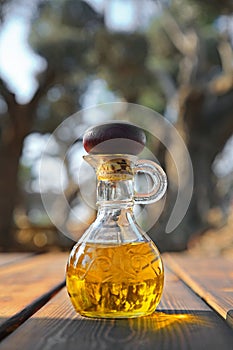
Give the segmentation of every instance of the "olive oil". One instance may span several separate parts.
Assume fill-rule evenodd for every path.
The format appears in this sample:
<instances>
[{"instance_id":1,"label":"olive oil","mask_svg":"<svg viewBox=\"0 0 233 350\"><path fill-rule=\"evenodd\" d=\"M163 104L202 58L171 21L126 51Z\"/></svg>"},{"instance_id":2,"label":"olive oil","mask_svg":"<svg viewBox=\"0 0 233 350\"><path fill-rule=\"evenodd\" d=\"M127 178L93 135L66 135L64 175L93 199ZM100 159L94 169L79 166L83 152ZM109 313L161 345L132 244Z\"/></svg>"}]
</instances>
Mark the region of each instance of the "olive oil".
<instances>
[{"instance_id":1,"label":"olive oil","mask_svg":"<svg viewBox=\"0 0 233 350\"><path fill-rule=\"evenodd\" d=\"M81 315L90 317L119 318L123 318L143 316L154 312L160 300L163 288L164 278L163 265L158 251L153 242L147 242L143 242L125 243L120 245L114 244L115 245L92 243L80 243L74 246L67 265L67 276L66 280L68 292L74 307Z\"/></svg>"}]
</instances>

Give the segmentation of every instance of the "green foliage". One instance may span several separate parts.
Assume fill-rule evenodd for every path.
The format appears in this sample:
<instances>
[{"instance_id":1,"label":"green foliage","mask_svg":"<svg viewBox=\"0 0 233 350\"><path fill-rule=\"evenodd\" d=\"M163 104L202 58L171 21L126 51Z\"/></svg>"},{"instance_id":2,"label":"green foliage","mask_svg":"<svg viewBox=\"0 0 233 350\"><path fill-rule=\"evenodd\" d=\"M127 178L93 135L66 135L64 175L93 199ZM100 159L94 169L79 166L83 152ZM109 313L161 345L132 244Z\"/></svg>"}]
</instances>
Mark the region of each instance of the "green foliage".
<instances>
[{"instance_id":1,"label":"green foliage","mask_svg":"<svg viewBox=\"0 0 233 350\"><path fill-rule=\"evenodd\" d=\"M146 106L152 109L157 111L157 112L162 114L164 112L165 104L166 106L166 101L164 97L161 92L161 90L158 85L157 88L152 89L151 87L146 87L140 95L140 96L138 100L138 103L144 106Z\"/></svg>"},{"instance_id":2,"label":"green foliage","mask_svg":"<svg viewBox=\"0 0 233 350\"><path fill-rule=\"evenodd\" d=\"M60 15L56 15L53 10L54 5L54 1L48 1L45 6L42 7L39 18L33 24L30 42L36 52L46 59L48 66L56 72L57 79L63 79L70 74L73 75L77 71L81 71L87 74L91 73L96 67L97 62L94 58L95 54L93 47L96 31L90 31L84 27L82 31L78 26L74 27L73 23L69 24L68 18L64 19L63 9L67 3L70 3L70 1L62 3L60 9ZM79 2L81 7L82 2L78 1Z\"/></svg>"},{"instance_id":3,"label":"green foliage","mask_svg":"<svg viewBox=\"0 0 233 350\"><path fill-rule=\"evenodd\" d=\"M217 17L220 15L231 15L233 11L233 4L232 0L220 0L222 1L216 0L204 0L206 1L198 0L189 0L192 5L198 5L199 9L199 19L200 17L204 23L205 20L205 23L212 21Z\"/></svg>"},{"instance_id":4,"label":"green foliage","mask_svg":"<svg viewBox=\"0 0 233 350\"><path fill-rule=\"evenodd\" d=\"M48 69L53 71L55 76L54 83L47 95L42 98L37 110L37 120L35 128L39 130L45 129L50 130L61 122L63 118L71 114L80 108L80 99L92 78L100 77L106 80L110 89L130 102L138 102L155 109L163 113L166 106L168 93L158 77L158 72L165 72L176 90L178 89L182 81L184 58L187 54L181 51L176 44L177 40L181 42L185 38L192 43L188 36L193 32L198 37L200 48L196 53L197 57L190 57L193 66L192 79L197 82L204 79L208 79L221 70L221 63L217 47L220 39L213 24L218 14L216 10L218 6L211 3L191 0L175 0L171 2L169 7L153 20L147 31L123 32L111 32L106 28L103 17L84 1L78 0L60 0L56 1L50 0L41 3L37 17L33 22L30 42L37 53L44 57L48 65ZM169 31L167 26L168 14L174 19L183 37L176 39L176 32ZM51 91L56 90L56 86L62 86L63 90L56 99L51 98ZM230 3L224 0L224 6L230 10ZM197 61L197 66L193 65L195 60ZM210 6L209 12L205 9Z\"/></svg>"},{"instance_id":5,"label":"green foliage","mask_svg":"<svg viewBox=\"0 0 233 350\"><path fill-rule=\"evenodd\" d=\"M62 121L62 120L80 109L80 98L84 92L91 77L96 75L98 64L98 57L95 46L95 42L97 33L103 26L103 18L85 2L80 0L74 1L71 0L67 1L63 0L55 1L50 0L42 2L38 10L37 17L33 20L30 38L30 43L35 51L46 60L47 68L38 78L41 82L48 73L54 75L50 89L43 97L38 105L36 118L34 124L34 129L43 132L54 130Z\"/></svg>"},{"instance_id":6,"label":"green foliage","mask_svg":"<svg viewBox=\"0 0 233 350\"><path fill-rule=\"evenodd\" d=\"M32 180L32 177L31 166L25 165L21 163L20 163L19 167L19 171L18 178L20 183L22 187L24 187L26 183Z\"/></svg>"}]
</instances>

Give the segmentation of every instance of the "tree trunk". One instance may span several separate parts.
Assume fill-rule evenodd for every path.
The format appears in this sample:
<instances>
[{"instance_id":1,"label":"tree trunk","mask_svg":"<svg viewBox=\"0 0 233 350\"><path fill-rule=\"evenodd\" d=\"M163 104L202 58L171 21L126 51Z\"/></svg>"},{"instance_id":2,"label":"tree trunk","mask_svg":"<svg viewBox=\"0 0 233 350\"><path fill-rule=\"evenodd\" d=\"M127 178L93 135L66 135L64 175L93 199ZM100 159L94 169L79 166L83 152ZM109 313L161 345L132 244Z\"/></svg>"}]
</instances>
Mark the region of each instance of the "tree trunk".
<instances>
[{"instance_id":1,"label":"tree trunk","mask_svg":"<svg viewBox=\"0 0 233 350\"><path fill-rule=\"evenodd\" d=\"M12 140L9 144L1 145L0 152L0 191L1 195L0 200L0 245L4 251L9 250L12 246L13 240L14 240L12 228L12 220L16 197L17 191L17 184L18 166L23 143L23 138L16 140Z\"/></svg>"},{"instance_id":2,"label":"tree trunk","mask_svg":"<svg viewBox=\"0 0 233 350\"><path fill-rule=\"evenodd\" d=\"M19 162L23 146L24 138L30 133L34 118L35 111L37 107L39 100L43 96L54 81L54 71L48 68L41 77L41 82L30 102L24 105L18 104L14 94L9 91L4 81L0 77L0 93L7 105L8 109L6 120L0 130L0 249L6 251L12 249L15 243L13 235L12 224L13 214L17 196L18 170Z\"/></svg>"},{"instance_id":3,"label":"tree trunk","mask_svg":"<svg viewBox=\"0 0 233 350\"><path fill-rule=\"evenodd\" d=\"M19 162L22 151L24 138L30 131L31 127L33 110L30 104L24 105L20 105L14 101L8 106L9 108L8 112L10 116L8 123L6 123L2 129L0 143L0 222L0 248L5 251L12 249L14 241L12 226L12 219L17 196L17 188L18 170Z\"/></svg>"}]
</instances>

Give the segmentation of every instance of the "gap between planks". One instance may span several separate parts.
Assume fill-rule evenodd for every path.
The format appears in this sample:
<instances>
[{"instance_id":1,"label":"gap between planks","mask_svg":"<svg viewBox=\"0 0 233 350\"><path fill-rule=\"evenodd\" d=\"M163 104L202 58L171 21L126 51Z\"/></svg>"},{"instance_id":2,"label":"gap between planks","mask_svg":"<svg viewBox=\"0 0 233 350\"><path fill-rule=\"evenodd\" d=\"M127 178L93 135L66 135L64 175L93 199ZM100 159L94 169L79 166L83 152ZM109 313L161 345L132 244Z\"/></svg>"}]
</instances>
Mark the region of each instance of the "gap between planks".
<instances>
[{"instance_id":1,"label":"gap between planks","mask_svg":"<svg viewBox=\"0 0 233 350\"><path fill-rule=\"evenodd\" d=\"M57 292L61 290L65 285L65 281L64 281L40 297L30 304L25 307L25 308L8 319L5 320L0 326L0 341L6 337L14 331L42 307L54 296L58 293Z\"/></svg>"},{"instance_id":2,"label":"gap between planks","mask_svg":"<svg viewBox=\"0 0 233 350\"><path fill-rule=\"evenodd\" d=\"M187 253L178 254L166 253L164 257L169 268L176 274L200 297L212 308L233 328L233 261L225 259L220 257L216 258L208 258L191 256Z\"/></svg>"},{"instance_id":3,"label":"gap between planks","mask_svg":"<svg viewBox=\"0 0 233 350\"><path fill-rule=\"evenodd\" d=\"M0 339L2 339L13 331L28 318L40 308L64 286L65 267L68 254L60 253L55 254L43 254L24 259L14 264L7 265L4 269L0 269L0 280L4 282L0 287Z\"/></svg>"}]
</instances>

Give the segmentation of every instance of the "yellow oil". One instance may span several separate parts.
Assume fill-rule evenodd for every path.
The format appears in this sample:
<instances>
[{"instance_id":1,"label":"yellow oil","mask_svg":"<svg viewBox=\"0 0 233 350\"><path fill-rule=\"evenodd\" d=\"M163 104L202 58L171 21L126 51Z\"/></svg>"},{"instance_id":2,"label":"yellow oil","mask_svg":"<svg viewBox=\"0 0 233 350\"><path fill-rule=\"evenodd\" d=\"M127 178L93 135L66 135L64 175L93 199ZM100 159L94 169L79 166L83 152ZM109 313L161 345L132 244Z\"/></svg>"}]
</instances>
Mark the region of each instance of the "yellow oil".
<instances>
[{"instance_id":1,"label":"yellow oil","mask_svg":"<svg viewBox=\"0 0 233 350\"><path fill-rule=\"evenodd\" d=\"M143 242L141 243L134 243L117 245L81 244L75 246L72 251L67 266L67 289L72 302L77 312L84 316L92 317L115 318L123 318L143 316L152 313L156 308L160 300L163 288L164 276L163 265L157 249L152 242Z\"/></svg>"}]
</instances>

